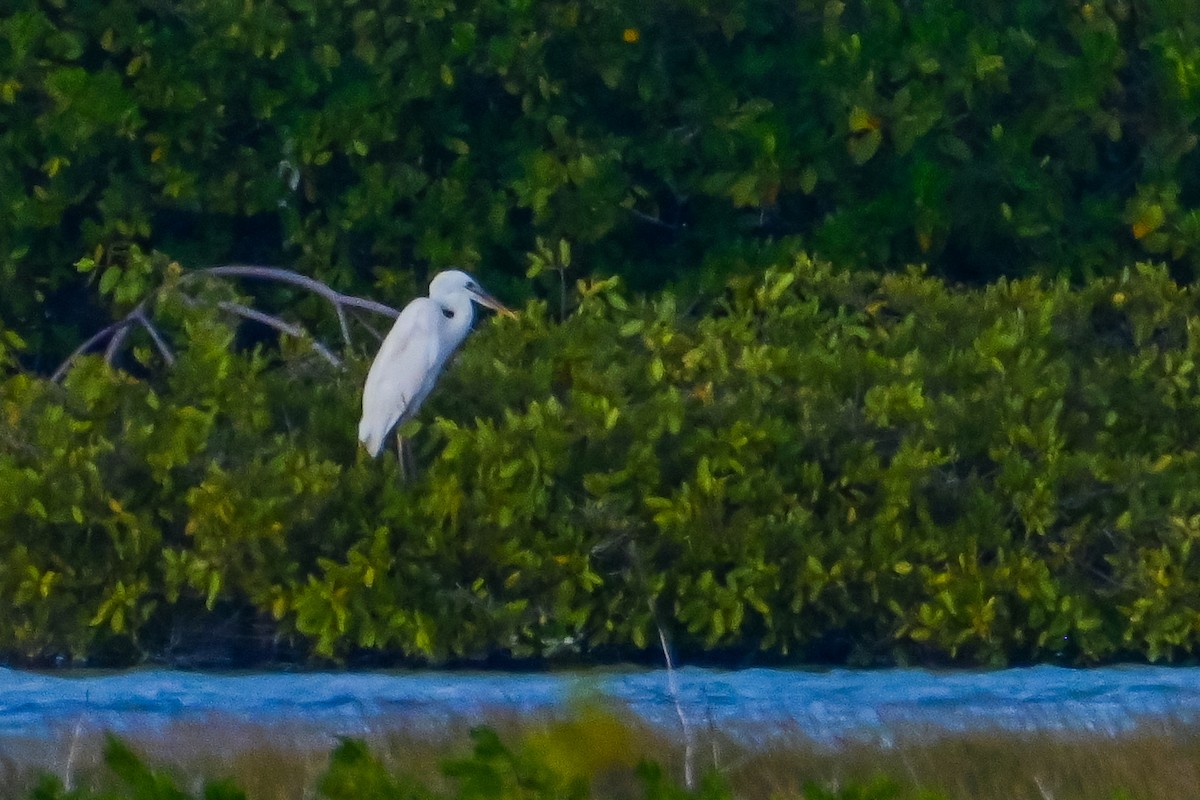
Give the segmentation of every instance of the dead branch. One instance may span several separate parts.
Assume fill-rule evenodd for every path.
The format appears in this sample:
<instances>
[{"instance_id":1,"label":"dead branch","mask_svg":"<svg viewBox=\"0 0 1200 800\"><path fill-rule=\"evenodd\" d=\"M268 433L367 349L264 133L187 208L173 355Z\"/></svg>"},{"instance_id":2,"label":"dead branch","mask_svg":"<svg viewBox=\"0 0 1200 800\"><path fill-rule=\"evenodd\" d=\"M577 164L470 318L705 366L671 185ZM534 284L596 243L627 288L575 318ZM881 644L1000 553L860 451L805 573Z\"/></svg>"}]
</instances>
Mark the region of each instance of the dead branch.
<instances>
[{"instance_id":1,"label":"dead branch","mask_svg":"<svg viewBox=\"0 0 1200 800\"><path fill-rule=\"evenodd\" d=\"M337 317L344 347L352 346L348 309L357 313L366 311L393 319L399 315L399 311L383 303L339 292L323 282L288 269L257 265L225 265L189 271L177 279L176 285L193 280L200 275L224 278L246 278L287 284L307 290L327 300L332 306ZM52 373L51 380L59 383L78 358L107 340L104 354L105 362L111 364L127 341L129 332L135 325L144 328L167 365L174 365L175 357L167 339L152 320L152 302L163 293L165 287L159 287L140 302L124 317L103 328L77 347ZM284 334L310 340L314 351L337 369L344 363L331 349L310 335L302 326L239 303L219 301L217 307L236 316L265 325ZM363 323L373 334L375 329ZM189 297L184 302L195 303Z\"/></svg>"},{"instance_id":2,"label":"dead branch","mask_svg":"<svg viewBox=\"0 0 1200 800\"><path fill-rule=\"evenodd\" d=\"M349 326L346 313L345 308L341 303L334 306L345 345L350 346L351 340Z\"/></svg>"},{"instance_id":3,"label":"dead branch","mask_svg":"<svg viewBox=\"0 0 1200 800\"><path fill-rule=\"evenodd\" d=\"M381 343L385 335L377 329L364 318L360 310L351 309L354 315L354 319L373 336L376 341Z\"/></svg>"},{"instance_id":4,"label":"dead branch","mask_svg":"<svg viewBox=\"0 0 1200 800\"><path fill-rule=\"evenodd\" d=\"M308 290L328 300L335 308L340 307L359 308L393 318L399 315L398 310L384 304L364 298L342 294L326 284L294 271L275 267L248 265L226 265L195 270L185 274L181 280L204 274L227 277L240 277L266 280L295 285ZM344 332L348 337L348 329Z\"/></svg>"},{"instance_id":5,"label":"dead branch","mask_svg":"<svg viewBox=\"0 0 1200 800\"><path fill-rule=\"evenodd\" d=\"M112 364L117 354L127 338L131 325L125 325L113 333L105 350L104 359L107 364Z\"/></svg>"},{"instance_id":6,"label":"dead branch","mask_svg":"<svg viewBox=\"0 0 1200 800\"><path fill-rule=\"evenodd\" d=\"M288 322L276 316L262 312L244 305L227 301L220 301L217 305L222 310L250 320L258 322L281 332L300 339L309 339L314 350L335 368L341 368L342 362L331 350L315 339L311 338L306 330L300 325Z\"/></svg>"},{"instance_id":7,"label":"dead branch","mask_svg":"<svg viewBox=\"0 0 1200 800\"><path fill-rule=\"evenodd\" d=\"M134 319L147 331L160 353L160 354L169 367L174 365L175 361L174 355L161 334L148 318L145 312L144 308L139 307L134 313Z\"/></svg>"},{"instance_id":8,"label":"dead branch","mask_svg":"<svg viewBox=\"0 0 1200 800\"><path fill-rule=\"evenodd\" d=\"M131 315L127 315L126 317L107 326L78 346L58 367L51 376L52 381L57 382L61 380L75 360L108 337L113 336L120 332L123 339L124 332L133 322ZM110 360L108 351L106 353L106 360Z\"/></svg>"},{"instance_id":9,"label":"dead branch","mask_svg":"<svg viewBox=\"0 0 1200 800\"><path fill-rule=\"evenodd\" d=\"M679 224L675 224L669 223L659 218L630 207L629 212L632 216L640 221L653 226L669 230L678 232L684 227Z\"/></svg>"}]
</instances>

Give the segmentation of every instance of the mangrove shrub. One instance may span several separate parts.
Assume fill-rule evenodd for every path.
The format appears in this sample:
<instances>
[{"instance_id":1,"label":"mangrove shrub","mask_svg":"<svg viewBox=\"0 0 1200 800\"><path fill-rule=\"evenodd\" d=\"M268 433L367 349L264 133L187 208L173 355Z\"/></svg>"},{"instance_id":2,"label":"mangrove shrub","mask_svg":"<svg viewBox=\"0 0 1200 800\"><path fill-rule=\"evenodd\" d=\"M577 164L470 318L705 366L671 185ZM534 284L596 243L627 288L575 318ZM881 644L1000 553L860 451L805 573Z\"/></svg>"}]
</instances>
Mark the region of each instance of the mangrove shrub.
<instances>
[{"instance_id":1,"label":"mangrove shrub","mask_svg":"<svg viewBox=\"0 0 1200 800\"><path fill-rule=\"evenodd\" d=\"M134 340L133 359L111 367L100 354L80 358L61 385L10 366L0 392L0 650L14 660L77 659L106 662L334 657L429 661L492 658L654 657L660 626L683 654L862 663L907 661L977 663L1192 658L1200 647L1200 565L1191 552L1200 528L1197 298L1162 268L1143 265L1082 286L1034 277L967 289L917 271L887 275L842 270L802 257L737 280L696 307L683 308L671 292L635 299L614 279L581 281L567 317L535 300L515 320L491 318L471 337L406 435L415 443L418 476L402 484L394 451L372 462L355 443L359 390L368 359L348 352L348 368L338 371L305 344L275 348L251 340L211 304L161 299L156 322L176 344L174 366L163 365L149 341Z\"/></svg>"}]
</instances>

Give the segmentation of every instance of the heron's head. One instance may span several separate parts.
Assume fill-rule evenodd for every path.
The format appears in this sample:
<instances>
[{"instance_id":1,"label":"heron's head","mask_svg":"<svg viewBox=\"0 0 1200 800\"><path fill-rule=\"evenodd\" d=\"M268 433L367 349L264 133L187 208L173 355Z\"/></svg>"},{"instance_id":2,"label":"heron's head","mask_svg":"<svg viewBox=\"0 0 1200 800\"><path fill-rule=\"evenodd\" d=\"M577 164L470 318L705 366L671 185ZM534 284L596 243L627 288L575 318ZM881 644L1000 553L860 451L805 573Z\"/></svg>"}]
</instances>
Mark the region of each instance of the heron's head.
<instances>
[{"instance_id":1,"label":"heron's head","mask_svg":"<svg viewBox=\"0 0 1200 800\"><path fill-rule=\"evenodd\" d=\"M437 274L430 283L429 296L436 300L448 300L457 295L465 294L473 301L507 316L515 316L515 313L506 307L484 290L472 276L460 270L447 270Z\"/></svg>"}]
</instances>

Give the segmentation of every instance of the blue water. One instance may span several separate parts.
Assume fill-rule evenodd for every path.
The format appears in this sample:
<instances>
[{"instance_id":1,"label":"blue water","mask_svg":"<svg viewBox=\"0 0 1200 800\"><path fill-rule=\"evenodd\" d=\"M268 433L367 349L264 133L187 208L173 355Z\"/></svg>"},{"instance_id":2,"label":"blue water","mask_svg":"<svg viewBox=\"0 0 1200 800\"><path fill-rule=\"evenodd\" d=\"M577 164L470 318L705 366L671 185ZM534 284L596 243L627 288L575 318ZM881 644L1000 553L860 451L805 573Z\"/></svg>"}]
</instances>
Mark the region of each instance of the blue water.
<instances>
[{"instance_id":1,"label":"blue water","mask_svg":"<svg viewBox=\"0 0 1200 800\"><path fill-rule=\"evenodd\" d=\"M531 674L415 672L213 674L143 669L113 674L43 674L0 669L0 738L34 738L73 728L143 734L174 725L230 721L268 727L319 729L328 735L356 735L385 729L436 730L453 723L477 724L498 718L566 715L583 698L629 713L669 735L678 735L681 724L665 671L609 670ZM1200 668L1134 666L1079 670L1043 666L995 671L939 672L914 669L809 671L762 669L732 671L686 668L677 671L680 705L692 728L722 732L753 745L777 736L801 736L826 744L865 739L885 743L905 733L935 734L979 730L1087 732L1115 736L1149 724L1193 724L1200 720Z\"/></svg>"}]
</instances>

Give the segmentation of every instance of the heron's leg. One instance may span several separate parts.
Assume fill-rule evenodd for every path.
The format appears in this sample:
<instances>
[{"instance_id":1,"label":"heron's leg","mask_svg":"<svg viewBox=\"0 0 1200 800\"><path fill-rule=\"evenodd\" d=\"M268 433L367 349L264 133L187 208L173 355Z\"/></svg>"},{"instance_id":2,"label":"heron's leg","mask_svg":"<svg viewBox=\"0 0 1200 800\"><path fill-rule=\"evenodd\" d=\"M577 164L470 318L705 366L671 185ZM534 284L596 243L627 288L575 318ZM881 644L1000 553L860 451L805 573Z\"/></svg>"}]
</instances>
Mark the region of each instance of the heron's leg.
<instances>
[{"instance_id":1,"label":"heron's leg","mask_svg":"<svg viewBox=\"0 0 1200 800\"><path fill-rule=\"evenodd\" d=\"M407 483L415 480L417 472L415 460L410 441L397 432L396 436L398 460L402 482Z\"/></svg>"},{"instance_id":2,"label":"heron's leg","mask_svg":"<svg viewBox=\"0 0 1200 800\"><path fill-rule=\"evenodd\" d=\"M411 440L406 438L403 443L404 458L406 459L405 470L408 480L416 480L418 474L418 470Z\"/></svg>"},{"instance_id":3,"label":"heron's leg","mask_svg":"<svg viewBox=\"0 0 1200 800\"><path fill-rule=\"evenodd\" d=\"M401 481L403 483L408 483L410 478L408 472L408 466L406 456L407 444L405 438L397 431L395 435L396 439L397 455Z\"/></svg>"}]
</instances>

